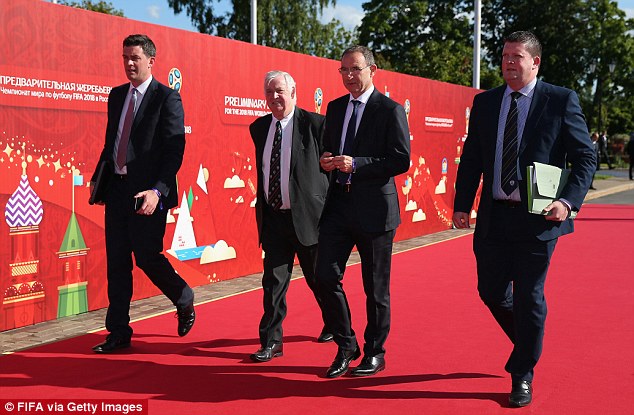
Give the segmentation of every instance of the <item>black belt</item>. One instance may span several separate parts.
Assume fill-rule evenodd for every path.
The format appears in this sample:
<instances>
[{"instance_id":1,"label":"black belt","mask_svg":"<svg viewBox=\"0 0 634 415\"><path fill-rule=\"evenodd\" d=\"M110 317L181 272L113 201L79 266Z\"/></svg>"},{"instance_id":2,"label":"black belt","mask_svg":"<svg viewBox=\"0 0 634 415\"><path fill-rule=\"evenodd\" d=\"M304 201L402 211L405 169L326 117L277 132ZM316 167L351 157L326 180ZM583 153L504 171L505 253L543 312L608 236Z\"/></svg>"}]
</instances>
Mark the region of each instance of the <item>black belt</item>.
<instances>
[{"instance_id":1,"label":"black belt","mask_svg":"<svg viewBox=\"0 0 634 415\"><path fill-rule=\"evenodd\" d=\"M510 200L506 199L502 200L494 199L493 201L494 203L505 207L512 208L520 207L522 202L518 201Z\"/></svg>"}]
</instances>

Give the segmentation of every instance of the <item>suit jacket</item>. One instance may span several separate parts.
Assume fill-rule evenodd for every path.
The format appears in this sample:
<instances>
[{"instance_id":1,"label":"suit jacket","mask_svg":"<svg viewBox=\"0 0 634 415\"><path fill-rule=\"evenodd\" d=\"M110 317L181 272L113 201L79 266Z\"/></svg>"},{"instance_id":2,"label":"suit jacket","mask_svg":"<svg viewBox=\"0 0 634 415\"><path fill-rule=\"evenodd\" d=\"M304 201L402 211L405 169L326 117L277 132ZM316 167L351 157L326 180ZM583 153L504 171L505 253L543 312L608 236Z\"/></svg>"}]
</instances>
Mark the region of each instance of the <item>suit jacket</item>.
<instances>
[{"instance_id":1,"label":"suit jacket","mask_svg":"<svg viewBox=\"0 0 634 415\"><path fill-rule=\"evenodd\" d=\"M360 220L362 229L366 232L382 232L395 229L400 223L400 213L397 191L393 176L406 172L410 165L410 143L407 117L402 106L379 92L375 89L368 100L358 127L352 149L352 155L355 159L356 169L351 178L351 191L354 202L353 208ZM346 109L350 95L345 95L329 103L326 116L326 127L324 137L324 150L336 155L340 154L340 145ZM326 209L332 193L329 191L326 203ZM333 174L330 182L335 182L337 174Z\"/></svg>"},{"instance_id":2,"label":"suit jacket","mask_svg":"<svg viewBox=\"0 0 634 415\"><path fill-rule=\"evenodd\" d=\"M527 196L526 167L535 162L539 162L566 168L568 162L571 167L570 177L560 196L570 202L574 210L579 210L590 185L596 165L594 151L576 93L572 90L537 81L518 152L521 177L519 181L520 196L525 216L524 237L531 239L550 240L573 231L573 221L569 219L562 222L548 221L542 216L528 213ZM483 178L482 194L478 210L476 235L486 237L490 221L496 219L490 216L493 199L492 192L496 142L499 115L506 85L478 94L474 99L469 125L469 130L458 170L454 211L470 212L478 188L481 174Z\"/></svg>"},{"instance_id":3,"label":"suit jacket","mask_svg":"<svg viewBox=\"0 0 634 415\"><path fill-rule=\"evenodd\" d=\"M317 245L318 235L317 225L324 206L325 197L328 185L328 175L320 168L319 159L322 152L322 138L324 122L324 116L296 107L293 116L293 124L289 188L292 218L297 237L300 243L305 246ZM257 185L256 217L260 244L262 240L263 218L263 206L267 203L264 191L262 164L264 149L272 118L271 114L259 118L250 125L250 133L255 146L258 187Z\"/></svg>"},{"instance_id":4,"label":"suit jacket","mask_svg":"<svg viewBox=\"0 0 634 415\"><path fill-rule=\"evenodd\" d=\"M184 114L180 94L153 78L136 113L131 130L127 156L127 170L131 197L138 192L155 188L161 192L161 200L166 209L174 207L178 204L178 194L176 182L176 175L182 163L185 145ZM114 163L113 154L117 131L124 103L131 84L127 83L111 89L108 101L108 120L104 146L97 167L103 159ZM96 170L90 181L96 181Z\"/></svg>"}]
</instances>

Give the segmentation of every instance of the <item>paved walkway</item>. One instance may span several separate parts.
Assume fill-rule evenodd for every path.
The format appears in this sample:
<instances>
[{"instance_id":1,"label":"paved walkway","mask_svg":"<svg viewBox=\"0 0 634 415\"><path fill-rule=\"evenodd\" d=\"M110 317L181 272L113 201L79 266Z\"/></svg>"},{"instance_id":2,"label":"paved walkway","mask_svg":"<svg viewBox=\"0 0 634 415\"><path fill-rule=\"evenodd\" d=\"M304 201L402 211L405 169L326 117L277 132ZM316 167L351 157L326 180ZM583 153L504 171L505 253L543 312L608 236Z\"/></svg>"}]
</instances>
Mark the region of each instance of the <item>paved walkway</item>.
<instances>
[{"instance_id":1,"label":"paved walkway","mask_svg":"<svg viewBox=\"0 0 634 415\"><path fill-rule=\"evenodd\" d=\"M90 312L6 331L0 333L0 353L5 354L64 339L102 330L104 328L105 308ZM195 288L197 305L217 300L245 292L261 288L261 273L250 275ZM627 179L627 170L623 176L619 170L615 171L598 171L598 175L610 175L607 179L595 180L594 185L597 190L591 190L586 197L586 201L634 189L634 182ZM147 318L152 316L174 312L174 308L164 296L161 295L133 302L130 311L132 321ZM450 239L472 232L472 230L459 230L452 229L395 243L394 252L398 252ZM294 267L293 278L302 278L300 267ZM348 264L358 263L359 259L357 254L353 253Z\"/></svg>"}]
</instances>

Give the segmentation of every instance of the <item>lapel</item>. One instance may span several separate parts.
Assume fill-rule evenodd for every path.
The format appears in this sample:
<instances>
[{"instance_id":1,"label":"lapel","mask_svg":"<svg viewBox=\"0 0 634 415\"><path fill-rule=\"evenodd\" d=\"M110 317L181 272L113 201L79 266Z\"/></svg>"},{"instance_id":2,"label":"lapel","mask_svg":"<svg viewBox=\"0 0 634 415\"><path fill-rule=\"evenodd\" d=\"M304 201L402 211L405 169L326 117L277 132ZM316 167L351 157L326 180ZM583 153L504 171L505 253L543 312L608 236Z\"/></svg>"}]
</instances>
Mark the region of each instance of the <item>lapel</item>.
<instances>
[{"instance_id":1,"label":"lapel","mask_svg":"<svg viewBox=\"0 0 634 415\"><path fill-rule=\"evenodd\" d=\"M368 137L372 136L371 126L372 124L370 120L374 119L374 113L380 108L381 93L375 88L367 102L361 119L355 135L355 139L353 143L353 154L355 154L363 137Z\"/></svg>"},{"instance_id":2,"label":"lapel","mask_svg":"<svg viewBox=\"0 0 634 415\"><path fill-rule=\"evenodd\" d=\"M298 156L301 152L303 147L303 133L301 127L304 121L304 115L298 107L295 107L294 111L293 120L293 129L292 134L291 153L290 170L289 172L291 175L295 168L297 161Z\"/></svg>"},{"instance_id":3,"label":"lapel","mask_svg":"<svg viewBox=\"0 0 634 415\"><path fill-rule=\"evenodd\" d=\"M149 104L153 99L156 93L158 86L158 82L154 77L147 89L145 94L135 115L131 131L130 138L132 139L135 135L135 131L137 127L140 123L144 117L145 112Z\"/></svg>"},{"instance_id":4,"label":"lapel","mask_svg":"<svg viewBox=\"0 0 634 415\"><path fill-rule=\"evenodd\" d=\"M123 108L125 101L129 88L129 83L126 84L122 85L117 89L116 94L113 94L112 99L112 107L115 113L111 114L113 120L116 119L117 126L121 119L126 115L121 112L123 112Z\"/></svg>"},{"instance_id":5,"label":"lapel","mask_svg":"<svg viewBox=\"0 0 634 415\"><path fill-rule=\"evenodd\" d=\"M521 155L528 144L528 140L532 139L535 135L534 132L539 121L546 107L549 100L548 94L545 90L545 85L542 81L537 81L534 91L533 97L523 132L518 155Z\"/></svg>"},{"instance_id":6,"label":"lapel","mask_svg":"<svg viewBox=\"0 0 634 415\"><path fill-rule=\"evenodd\" d=\"M254 132L255 136L256 156L256 164L258 169L258 173L262 171L262 162L264 150L269 128L272 120L272 114L269 114L260 119L260 121L255 126L256 130Z\"/></svg>"},{"instance_id":7,"label":"lapel","mask_svg":"<svg viewBox=\"0 0 634 415\"><path fill-rule=\"evenodd\" d=\"M485 130L483 136L484 137L489 137L491 138L483 142L488 144L487 154L492 154L494 158L495 156L497 142L498 126L502 102L504 96L504 92L506 88L506 84L505 84L493 90L488 103L487 101L483 103L491 109L491 110L483 112L488 117L482 124Z\"/></svg>"},{"instance_id":8,"label":"lapel","mask_svg":"<svg viewBox=\"0 0 634 415\"><path fill-rule=\"evenodd\" d=\"M348 104L350 95L347 94L333 102L332 109L333 124L335 128L333 140L334 146L331 150L334 154L340 154L341 142L343 131L343 127L345 116L346 108ZM327 117L329 113L328 111Z\"/></svg>"}]
</instances>

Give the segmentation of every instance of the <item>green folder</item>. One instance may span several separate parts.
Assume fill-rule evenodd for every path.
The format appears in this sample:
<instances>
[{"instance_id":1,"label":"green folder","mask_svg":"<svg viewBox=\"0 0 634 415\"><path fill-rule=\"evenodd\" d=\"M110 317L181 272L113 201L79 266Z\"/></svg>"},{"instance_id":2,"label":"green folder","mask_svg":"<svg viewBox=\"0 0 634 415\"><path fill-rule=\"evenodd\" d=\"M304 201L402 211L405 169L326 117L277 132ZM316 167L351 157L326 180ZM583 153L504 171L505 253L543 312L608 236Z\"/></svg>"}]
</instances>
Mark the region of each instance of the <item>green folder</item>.
<instances>
[{"instance_id":1,"label":"green folder","mask_svg":"<svg viewBox=\"0 0 634 415\"><path fill-rule=\"evenodd\" d=\"M533 214L546 215L543 209L555 200L559 198L560 194L568 179L570 173L570 169L563 169L550 165L537 162L534 162L532 166L527 166L527 175L528 211ZM578 212L572 210L570 218L574 218Z\"/></svg>"}]
</instances>

